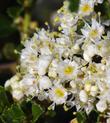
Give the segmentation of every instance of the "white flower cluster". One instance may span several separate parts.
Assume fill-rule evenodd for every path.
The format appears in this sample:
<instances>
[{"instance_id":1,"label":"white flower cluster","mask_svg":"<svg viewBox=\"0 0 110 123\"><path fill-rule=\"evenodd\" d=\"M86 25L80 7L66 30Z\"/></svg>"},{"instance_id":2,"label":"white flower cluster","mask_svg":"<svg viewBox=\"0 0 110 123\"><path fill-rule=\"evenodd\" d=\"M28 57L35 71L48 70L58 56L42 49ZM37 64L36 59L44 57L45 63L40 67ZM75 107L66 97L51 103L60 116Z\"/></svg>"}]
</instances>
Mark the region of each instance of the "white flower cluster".
<instances>
[{"instance_id":1,"label":"white flower cluster","mask_svg":"<svg viewBox=\"0 0 110 123\"><path fill-rule=\"evenodd\" d=\"M40 100L47 100L53 104L48 108L54 108L55 105L63 104L66 111L67 107L67 104L70 108L76 106L77 110L85 109L88 114L95 106L98 111L102 113L106 112L107 115L110 115L110 35L106 36L106 32L104 35L104 28L99 19L99 23L94 16L89 23L86 21L86 17L92 13L95 5L104 1L100 0L81 0L79 7L79 11L77 13L73 13L68 10L69 2L64 2L64 6L58 11L58 15L55 20L57 22L61 22L58 28L59 30L58 32L42 29L35 33L33 37L24 44L24 48L21 53L20 64L20 69L18 73L12 78L6 82L5 87L7 88L11 87L11 91L13 98L19 101L25 98L30 98L36 97ZM81 20L85 26L80 27L78 26Z\"/></svg>"}]
</instances>

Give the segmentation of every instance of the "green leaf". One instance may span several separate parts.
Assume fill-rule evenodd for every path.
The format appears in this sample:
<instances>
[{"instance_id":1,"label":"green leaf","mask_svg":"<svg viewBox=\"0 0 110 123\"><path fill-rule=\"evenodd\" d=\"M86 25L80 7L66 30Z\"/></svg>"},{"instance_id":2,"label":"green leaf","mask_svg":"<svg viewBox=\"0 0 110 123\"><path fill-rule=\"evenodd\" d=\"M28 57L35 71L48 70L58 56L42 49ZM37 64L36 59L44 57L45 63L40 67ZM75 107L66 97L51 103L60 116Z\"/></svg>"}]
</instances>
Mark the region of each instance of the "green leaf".
<instances>
[{"instance_id":1,"label":"green leaf","mask_svg":"<svg viewBox=\"0 0 110 123\"><path fill-rule=\"evenodd\" d=\"M43 108L39 105L33 102L32 105L32 115L33 117L32 122L35 123L38 119L43 113L44 112Z\"/></svg>"},{"instance_id":2,"label":"green leaf","mask_svg":"<svg viewBox=\"0 0 110 123\"><path fill-rule=\"evenodd\" d=\"M25 117L25 115L21 108L18 104L14 104L10 107L12 108L6 108L2 114L1 117L2 121L6 123L20 123L24 121Z\"/></svg>"},{"instance_id":3,"label":"green leaf","mask_svg":"<svg viewBox=\"0 0 110 123\"><path fill-rule=\"evenodd\" d=\"M9 18L2 15L0 15L0 37L5 37L10 35L16 31L16 30L13 26L12 28L12 23Z\"/></svg>"},{"instance_id":4,"label":"green leaf","mask_svg":"<svg viewBox=\"0 0 110 123\"><path fill-rule=\"evenodd\" d=\"M80 0L69 0L70 2L70 4L69 9L73 12L78 10L79 6L79 4Z\"/></svg>"},{"instance_id":5,"label":"green leaf","mask_svg":"<svg viewBox=\"0 0 110 123\"><path fill-rule=\"evenodd\" d=\"M78 123L86 123L87 117L86 113L83 111L79 111L81 112L77 112L76 116L78 121Z\"/></svg>"},{"instance_id":6,"label":"green leaf","mask_svg":"<svg viewBox=\"0 0 110 123\"><path fill-rule=\"evenodd\" d=\"M0 87L0 115L2 113L6 106L7 107L10 105L6 94L5 90L1 85Z\"/></svg>"},{"instance_id":7,"label":"green leaf","mask_svg":"<svg viewBox=\"0 0 110 123\"><path fill-rule=\"evenodd\" d=\"M11 18L15 18L19 16L23 10L21 7L15 6L17 7L13 6L15 7L8 8L7 11L8 14Z\"/></svg>"},{"instance_id":8,"label":"green leaf","mask_svg":"<svg viewBox=\"0 0 110 123\"><path fill-rule=\"evenodd\" d=\"M99 112L94 109L94 110L91 111L88 117L89 121L94 121L94 123L99 123L99 118L100 120L99 116Z\"/></svg>"},{"instance_id":9,"label":"green leaf","mask_svg":"<svg viewBox=\"0 0 110 123\"><path fill-rule=\"evenodd\" d=\"M46 113L46 115L52 118L53 117L55 117L56 113L54 110L48 110Z\"/></svg>"}]
</instances>

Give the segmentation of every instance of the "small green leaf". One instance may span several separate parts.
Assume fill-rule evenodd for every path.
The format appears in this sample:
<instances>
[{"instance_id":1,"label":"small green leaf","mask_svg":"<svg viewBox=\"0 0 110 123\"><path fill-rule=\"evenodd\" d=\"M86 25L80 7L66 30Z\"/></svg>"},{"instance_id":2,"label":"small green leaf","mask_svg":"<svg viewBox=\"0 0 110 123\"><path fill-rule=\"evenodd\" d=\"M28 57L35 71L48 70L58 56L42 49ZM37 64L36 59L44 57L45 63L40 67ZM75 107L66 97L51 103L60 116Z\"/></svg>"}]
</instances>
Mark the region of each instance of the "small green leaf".
<instances>
[{"instance_id":1,"label":"small green leaf","mask_svg":"<svg viewBox=\"0 0 110 123\"><path fill-rule=\"evenodd\" d=\"M32 122L35 123L38 119L43 113L44 111L41 106L35 103L32 103L32 114L33 118Z\"/></svg>"},{"instance_id":2,"label":"small green leaf","mask_svg":"<svg viewBox=\"0 0 110 123\"><path fill-rule=\"evenodd\" d=\"M86 113L83 111L79 111L81 112L77 112L76 116L77 116L78 123L86 123L87 117Z\"/></svg>"},{"instance_id":3,"label":"small green leaf","mask_svg":"<svg viewBox=\"0 0 110 123\"><path fill-rule=\"evenodd\" d=\"M7 9L7 11L8 15L12 18L14 18L18 17L21 13L23 9L20 7L17 6L15 7L15 6Z\"/></svg>"},{"instance_id":4,"label":"small green leaf","mask_svg":"<svg viewBox=\"0 0 110 123\"><path fill-rule=\"evenodd\" d=\"M25 115L21 108L18 104L14 104L10 107L12 108L6 108L2 114L1 117L3 118L0 118L4 121L6 122L4 123L20 123L24 121L25 117Z\"/></svg>"},{"instance_id":5,"label":"small green leaf","mask_svg":"<svg viewBox=\"0 0 110 123\"><path fill-rule=\"evenodd\" d=\"M6 106L8 107L10 104L9 104L7 96L5 90L1 85L0 87L0 114L1 114Z\"/></svg>"},{"instance_id":6,"label":"small green leaf","mask_svg":"<svg viewBox=\"0 0 110 123\"><path fill-rule=\"evenodd\" d=\"M73 11L77 11L79 7L79 4L80 0L69 0L70 2L69 10L70 9L73 13Z\"/></svg>"},{"instance_id":7,"label":"small green leaf","mask_svg":"<svg viewBox=\"0 0 110 123\"><path fill-rule=\"evenodd\" d=\"M100 120L99 115L99 111L98 113L95 109L91 111L88 117L89 121L94 121L94 123L99 123L99 118Z\"/></svg>"}]
</instances>

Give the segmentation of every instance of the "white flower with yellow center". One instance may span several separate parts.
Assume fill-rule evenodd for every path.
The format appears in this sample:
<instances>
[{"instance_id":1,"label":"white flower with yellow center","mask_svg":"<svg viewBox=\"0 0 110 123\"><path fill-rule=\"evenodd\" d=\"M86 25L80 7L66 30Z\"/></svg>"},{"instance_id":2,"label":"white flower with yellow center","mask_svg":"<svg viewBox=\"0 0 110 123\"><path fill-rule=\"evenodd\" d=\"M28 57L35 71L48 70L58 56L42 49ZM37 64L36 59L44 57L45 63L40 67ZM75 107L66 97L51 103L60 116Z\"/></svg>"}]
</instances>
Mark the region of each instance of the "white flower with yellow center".
<instances>
[{"instance_id":1,"label":"white flower with yellow center","mask_svg":"<svg viewBox=\"0 0 110 123\"><path fill-rule=\"evenodd\" d=\"M58 85L54 87L50 90L49 95L50 100L54 102L54 103L60 105L58 104L62 104L66 102L67 96L68 94L66 90L63 86L59 85Z\"/></svg>"},{"instance_id":2,"label":"white flower with yellow center","mask_svg":"<svg viewBox=\"0 0 110 123\"><path fill-rule=\"evenodd\" d=\"M81 29L82 33L84 36L84 37L89 39L93 41L94 42L95 41L99 41L101 39L102 35L104 32L104 27L94 19L92 19L92 25L91 26L87 24L86 23L84 29Z\"/></svg>"},{"instance_id":3,"label":"white flower with yellow center","mask_svg":"<svg viewBox=\"0 0 110 123\"><path fill-rule=\"evenodd\" d=\"M80 1L79 10L79 14L82 16L87 16L91 14L93 12L94 8L94 1L92 0L82 0Z\"/></svg>"},{"instance_id":4,"label":"white flower with yellow center","mask_svg":"<svg viewBox=\"0 0 110 123\"><path fill-rule=\"evenodd\" d=\"M78 69L78 64L74 61L66 60L61 62L60 62L57 69L58 74L61 79L65 80L72 79L77 75Z\"/></svg>"}]
</instances>

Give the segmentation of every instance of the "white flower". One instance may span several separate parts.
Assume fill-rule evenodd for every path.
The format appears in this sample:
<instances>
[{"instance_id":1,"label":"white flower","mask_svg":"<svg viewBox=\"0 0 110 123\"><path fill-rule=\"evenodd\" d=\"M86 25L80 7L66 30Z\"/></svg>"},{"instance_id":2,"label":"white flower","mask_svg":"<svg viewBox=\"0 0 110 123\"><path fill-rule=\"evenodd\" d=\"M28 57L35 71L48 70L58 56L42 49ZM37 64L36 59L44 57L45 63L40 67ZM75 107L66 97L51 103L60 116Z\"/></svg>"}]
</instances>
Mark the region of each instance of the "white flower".
<instances>
[{"instance_id":1,"label":"white flower","mask_svg":"<svg viewBox=\"0 0 110 123\"><path fill-rule=\"evenodd\" d=\"M48 76L51 77L56 78L57 74L57 71L58 61L59 60L56 59L52 60L51 64L50 64L48 72Z\"/></svg>"},{"instance_id":2,"label":"white flower","mask_svg":"<svg viewBox=\"0 0 110 123\"><path fill-rule=\"evenodd\" d=\"M76 45L75 43L71 50L71 53L76 54L80 51L80 47L79 44L76 43Z\"/></svg>"},{"instance_id":3,"label":"white flower","mask_svg":"<svg viewBox=\"0 0 110 123\"><path fill-rule=\"evenodd\" d=\"M30 86L34 84L35 82L36 84L36 81L34 77L35 76L33 76L29 74L25 75L24 78L19 82L21 83L25 85L23 86Z\"/></svg>"},{"instance_id":4,"label":"white flower","mask_svg":"<svg viewBox=\"0 0 110 123\"><path fill-rule=\"evenodd\" d=\"M55 18L55 21L58 21L60 24L59 30L61 30L63 34L68 35L70 34L77 29L77 24L76 24L78 20L78 16L77 16L72 13L71 14L68 8L69 8L69 3L70 2L66 1L65 0L64 5L58 12L58 17Z\"/></svg>"},{"instance_id":5,"label":"white flower","mask_svg":"<svg viewBox=\"0 0 110 123\"><path fill-rule=\"evenodd\" d=\"M94 85L94 86L91 87L90 94L91 95L94 97L97 95L98 91L98 87Z\"/></svg>"},{"instance_id":6,"label":"white flower","mask_svg":"<svg viewBox=\"0 0 110 123\"><path fill-rule=\"evenodd\" d=\"M33 76L29 74L25 75L23 79L19 82L19 88L23 91L26 96L32 95L31 96L35 95L36 96L38 92L38 85L37 81L34 76Z\"/></svg>"},{"instance_id":7,"label":"white flower","mask_svg":"<svg viewBox=\"0 0 110 123\"><path fill-rule=\"evenodd\" d=\"M78 19L78 17L74 18L73 14L68 13L69 14L65 14L63 17L62 15L62 19L61 22L62 20L61 25L62 31L65 35L69 35L71 32L73 28L74 32L77 28L77 26L75 25Z\"/></svg>"},{"instance_id":8,"label":"white flower","mask_svg":"<svg viewBox=\"0 0 110 123\"><path fill-rule=\"evenodd\" d=\"M110 123L110 118L108 118L106 122L106 123Z\"/></svg>"},{"instance_id":9,"label":"white flower","mask_svg":"<svg viewBox=\"0 0 110 123\"><path fill-rule=\"evenodd\" d=\"M11 86L11 84L10 80L8 80L4 83L6 84L4 85L6 89Z\"/></svg>"},{"instance_id":10,"label":"white flower","mask_svg":"<svg viewBox=\"0 0 110 123\"><path fill-rule=\"evenodd\" d=\"M38 88L35 84L33 85L28 88L27 89L26 91L25 89L25 94L27 97L30 96L34 97L38 95Z\"/></svg>"},{"instance_id":11,"label":"white flower","mask_svg":"<svg viewBox=\"0 0 110 123\"><path fill-rule=\"evenodd\" d=\"M18 101L22 99L24 96L23 92L20 90L14 90L13 92L12 90L12 95L14 99Z\"/></svg>"},{"instance_id":12,"label":"white flower","mask_svg":"<svg viewBox=\"0 0 110 123\"><path fill-rule=\"evenodd\" d=\"M79 14L82 16L87 16L91 14L93 12L94 8L94 1L92 0L80 0L79 10Z\"/></svg>"},{"instance_id":13,"label":"white flower","mask_svg":"<svg viewBox=\"0 0 110 123\"><path fill-rule=\"evenodd\" d=\"M21 57L20 58L21 64L23 67L27 67L27 66L36 62L37 60L37 55L38 53L31 50L32 49L26 48L22 50Z\"/></svg>"},{"instance_id":14,"label":"white flower","mask_svg":"<svg viewBox=\"0 0 110 123\"><path fill-rule=\"evenodd\" d=\"M39 40L43 42L50 40L48 33L49 32L44 29L40 29L42 30L39 30L37 34L35 34L35 35L38 41Z\"/></svg>"},{"instance_id":15,"label":"white flower","mask_svg":"<svg viewBox=\"0 0 110 123\"><path fill-rule=\"evenodd\" d=\"M57 43L62 45L66 45L66 46L71 44L71 41L68 36L64 35L63 34L61 38L57 38L56 41Z\"/></svg>"},{"instance_id":16,"label":"white flower","mask_svg":"<svg viewBox=\"0 0 110 123\"><path fill-rule=\"evenodd\" d=\"M72 79L75 77L78 71L78 64L74 61L65 60L65 61L60 62L58 66L57 71L59 75L59 77L60 77L65 80Z\"/></svg>"},{"instance_id":17,"label":"white flower","mask_svg":"<svg viewBox=\"0 0 110 123\"><path fill-rule=\"evenodd\" d=\"M5 88L8 89L8 87L11 87L12 90L14 90L18 88L19 88L19 77L20 76L16 75L14 76L9 80L7 80L5 84Z\"/></svg>"},{"instance_id":18,"label":"white flower","mask_svg":"<svg viewBox=\"0 0 110 123\"><path fill-rule=\"evenodd\" d=\"M82 33L85 37L86 38L87 38L93 41L99 41L101 39L102 35L104 32L104 27L94 19L92 19L92 25L91 26L87 24L86 23L84 29L81 29Z\"/></svg>"},{"instance_id":19,"label":"white flower","mask_svg":"<svg viewBox=\"0 0 110 123\"><path fill-rule=\"evenodd\" d=\"M40 90L47 89L49 89L52 85L52 83L50 79L46 76L41 76L38 80Z\"/></svg>"},{"instance_id":20,"label":"white flower","mask_svg":"<svg viewBox=\"0 0 110 123\"><path fill-rule=\"evenodd\" d=\"M45 46L41 47L40 51L41 53L41 55L51 55L52 53L48 46Z\"/></svg>"},{"instance_id":21,"label":"white flower","mask_svg":"<svg viewBox=\"0 0 110 123\"><path fill-rule=\"evenodd\" d=\"M96 45L92 44L91 44L87 46L84 50L83 56L86 61L89 62L91 61L93 56L97 54L98 52Z\"/></svg>"},{"instance_id":22,"label":"white flower","mask_svg":"<svg viewBox=\"0 0 110 123\"><path fill-rule=\"evenodd\" d=\"M47 71L47 69L52 59L52 56L48 55L44 55L40 56L40 57L37 62L36 67L39 75L45 75L45 74Z\"/></svg>"},{"instance_id":23,"label":"white flower","mask_svg":"<svg viewBox=\"0 0 110 123\"><path fill-rule=\"evenodd\" d=\"M110 101L110 89L108 89L106 88L103 93L100 93L99 98L101 100L105 100L109 105Z\"/></svg>"},{"instance_id":24,"label":"white flower","mask_svg":"<svg viewBox=\"0 0 110 123\"><path fill-rule=\"evenodd\" d=\"M110 83L110 69L107 69L106 72L106 81L109 85Z\"/></svg>"},{"instance_id":25,"label":"white flower","mask_svg":"<svg viewBox=\"0 0 110 123\"><path fill-rule=\"evenodd\" d=\"M100 112L104 112L107 108L107 104L105 100L100 100L96 105L97 110Z\"/></svg>"},{"instance_id":26,"label":"white flower","mask_svg":"<svg viewBox=\"0 0 110 123\"><path fill-rule=\"evenodd\" d=\"M66 90L63 86L59 85L57 85L57 86L52 88L49 93L50 100L57 104L62 104L66 102L67 96L68 94Z\"/></svg>"},{"instance_id":27,"label":"white flower","mask_svg":"<svg viewBox=\"0 0 110 123\"><path fill-rule=\"evenodd\" d=\"M86 103L88 100L88 96L86 92L87 91L81 90L79 94L79 98L81 102Z\"/></svg>"},{"instance_id":28,"label":"white flower","mask_svg":"<svg viewBox=\"0 0 110 123\"><path fill-rule=\"evenodd\" d=\"M90 82L86 82L84 86L84 90L87 92L89 92L91 88L91 83Z\"/></svg>"},{"instance_id":29,"label":"white flower","mask_svg":"<svg viewBox=\"0 0 110 123\"><path fill-rule=\"evenodd\" d=\"M72 80L70 83L70 87L71 86L73 90L76 89L77 86L75 81Z\"/></svg>"}]
</instances>

